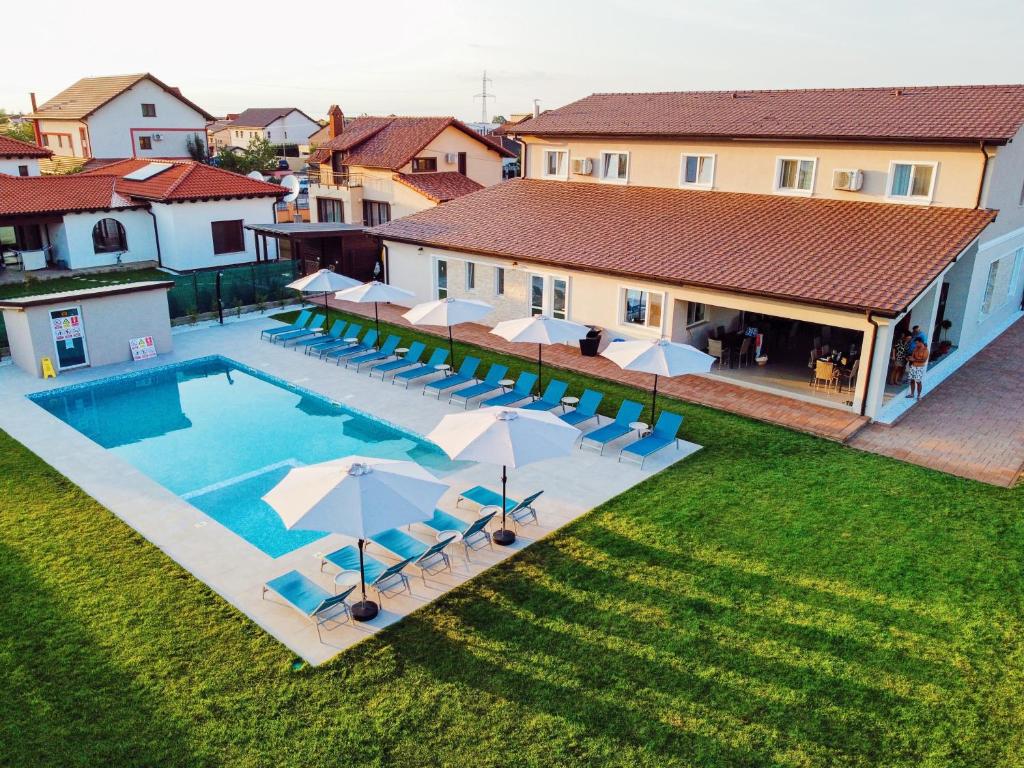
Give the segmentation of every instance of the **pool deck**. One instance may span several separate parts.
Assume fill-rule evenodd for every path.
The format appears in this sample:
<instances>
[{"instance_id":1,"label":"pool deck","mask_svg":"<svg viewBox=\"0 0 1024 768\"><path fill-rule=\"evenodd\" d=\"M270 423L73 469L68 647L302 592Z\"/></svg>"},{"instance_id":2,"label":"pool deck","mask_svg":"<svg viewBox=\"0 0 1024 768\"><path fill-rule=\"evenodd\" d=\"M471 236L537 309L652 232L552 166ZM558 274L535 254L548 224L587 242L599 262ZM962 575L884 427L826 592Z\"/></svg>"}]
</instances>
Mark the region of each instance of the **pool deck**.
<instances>
[{"instance_id":1,"label":"pool deck","mask_svg":"<svg viewBox=\"0 0 1024 768\"><path fill-rule=\"evenodd\" d=\"M648 460L643 470L633 462L617 462L618 447L629 439L618 440L602 457L592 450L576 450L569 456L510 471L509 495L517 499L542 488L545 492L536 504L541 523L522 527L514 546L477 549L467 562L459 544L450 547L453 569L422 579L415 568L408 569L412 593L384 599L380 615L371 622L323 626L321 643L313 623L270 594L262 598L262 583L295 568L331 592L335 570L320 571L321 555L354 542L335 533L275 559L270 557L139 471L28 400L24 395L217 353L337 401L374 414L419 434L427 434L445 415L461 409L420 393L420 384L406 389L310 358L301 352L259 341L259 329L281 325L264 317L175 333L175 352L147 361L71 371L44 382L10 365L0 366L0 426L306 661L319 664L618 494L701 448L684 440L679 450L665 450ZM480 484L500 489L499 468L475 463L442 478L452 486L438 506L470 522L476 514L471 505L456 506L458 491ZM425 542L434 543L432 531L415 524L410 533ZM388 564L397 560L371 543L367 552Z\"/></svg>"}]
</instances>

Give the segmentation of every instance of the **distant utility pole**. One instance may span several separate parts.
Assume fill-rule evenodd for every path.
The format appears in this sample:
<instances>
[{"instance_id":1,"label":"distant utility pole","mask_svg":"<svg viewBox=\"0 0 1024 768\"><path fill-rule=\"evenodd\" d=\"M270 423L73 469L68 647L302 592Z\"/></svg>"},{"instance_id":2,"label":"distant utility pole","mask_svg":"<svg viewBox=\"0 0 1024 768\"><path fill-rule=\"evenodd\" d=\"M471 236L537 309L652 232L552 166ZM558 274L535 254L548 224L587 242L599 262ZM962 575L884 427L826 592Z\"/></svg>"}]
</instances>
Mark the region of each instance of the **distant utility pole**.
<instances>
[{"instance_id":1,"label":"distant utility pole","mask_svg":"<svg viewBox=\"0 0 1024 768\"><path fill-rule=\"evenodd\" d=\"M487 100L490 99L497 98L494 94L488 92L488 83L494 83L491 79L487 77L486 69L484 70L482 80L482 91L479 93L474 95L474 99L480 98L482 102L481 109L481 123L488 123L487 112Z\"/></svg>"}]
</instances>

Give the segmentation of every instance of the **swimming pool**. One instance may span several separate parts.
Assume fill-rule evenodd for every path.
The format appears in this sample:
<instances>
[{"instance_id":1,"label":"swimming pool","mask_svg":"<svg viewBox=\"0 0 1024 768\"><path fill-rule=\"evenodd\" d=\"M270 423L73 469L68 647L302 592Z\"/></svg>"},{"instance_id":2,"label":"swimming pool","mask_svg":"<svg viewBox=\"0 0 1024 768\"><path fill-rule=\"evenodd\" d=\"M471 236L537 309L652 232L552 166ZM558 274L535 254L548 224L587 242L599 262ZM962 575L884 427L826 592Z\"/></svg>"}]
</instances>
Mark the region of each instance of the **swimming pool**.
<instances>
[{"instance_id":1,"label":"swimming pool","mask_svg":"<svg viewBox=\"0 0 1024 768\"><path fill-rule=\"evenodd\" d=\"M129 463L272 557L277 557L322 537L324 533L286 530L276 513L260 499L292 468L355 454L414 461L441 477L466 463L450 461L440 449L413 433L221 356L212 356L30 395L31 400L87 437Z\"/></svg>"}]
</instances>

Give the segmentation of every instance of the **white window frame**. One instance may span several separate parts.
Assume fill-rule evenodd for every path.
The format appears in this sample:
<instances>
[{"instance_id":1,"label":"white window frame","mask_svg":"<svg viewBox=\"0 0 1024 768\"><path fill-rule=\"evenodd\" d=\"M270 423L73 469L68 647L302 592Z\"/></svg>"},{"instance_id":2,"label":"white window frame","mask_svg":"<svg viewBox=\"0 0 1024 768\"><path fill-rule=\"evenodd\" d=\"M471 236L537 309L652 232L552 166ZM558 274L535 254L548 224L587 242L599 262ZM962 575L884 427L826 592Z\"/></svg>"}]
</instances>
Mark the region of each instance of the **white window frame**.
<instances>
[{"instance_id":1,"label":"white window frame","mask_svg":"<svg viewBox=\"0 0 1024 768\"><path fill-rule=\"evenodd\" d=\"M542 154L542 178L564 180L568 180L570 165L570 154L567 147L545 147ZM564 173L558 174L548 174L548 153L562 153L565 157Z\"/></svg>"},{"instance_id":2,"label":"white window frame","mask_svg":"<svg viewBox=\"0 0 1024 768\"><path fill-rule=\"evenodd\" d=\"M439 300L446 297L450 295L450 275L449 270L450 264L450 260L445 258L435 257L433 273L434 291L435 298ZM439 265L443 262L445 265L445 285L443 289L446 292L443 298L440 294L441 289L440 282Z\"/></svg>"},{"instance_id":3,"label":"white window frame","mask_svg":"<svg viewBox=\"0 0 1024 768\"><path fill-rule=\"evenodd\" d=\"M1024 245L1014 251L1012 255L1014 260L1007 288L1007 292L1006 301L1008 302L1015 298L1017 293L1017 286L1024 263Z\"/></svg>"},{"instance_id":4,"label":"white window frame","mask_svg":"<svg viewBox=\"0 0 1024 768\"><path fill-rule=\"evenodd\" d=\"M661 335L664 331L666 315L667 295L665 291L659 291L637 285L622 284L619 289L618 304L618 323L624 329L641 329ZM642 325L630 322L626 319L626 296L628 291L638 291L648 296L648 304L645 310L645 321ZM658 295L661 301L661 315L659 324L655 326L648 323L649 311L649 296Z\"/></svg>"},{"instance_id":5,"label":"white window frame","mask_svg":"<svg viewBox=\"0 0 1024 768\"><path fill-rule=\"evenodd\" d=\"M495 271L494 288L496 297L505 295L505 267L500 265L495 265Z\"/></svg>"},{"instance_id":6,"label":"white window frame","mask_svg":"<svg viewBox=\"0 0 1024 768\"><path fill-rule=\"evenodd\" d=\"M717 153L693 152L685 152L680 155L679 184L680 188L709 190L713 189L715 180L715 175L717 168ZM709 158L711 163L711 178L710 182L689 182L685 181L686 162L689 157L705 158Z\"/></svg>"},{"instance_id":7,"label":"white window frame","mask_svg":"<svg viewBox=\"0 0 1024 768\"><path fill-rule=\"evenodd\" d=\"M706 303L688 300L686 310L686 328L693 328L708 323L708 306ZM703 307L703 316L699 319L691 321L690 317L691 307L699 306Z\"/></svg>"},{"instance_id":8,"label":"white window frame","mask_svg":"<svg viewBox=\"0 0 1024 768\"><path fill-rule=\"evenodd\" d=\"M801 196L812 196L816 185L818 158L814 157L784 156L776 156L773 184L774 193L779 194ZM781 178L781 169L784 161L811 162L812 166L810 189L806 190L797 188L782 187L780 184Z\"/></svg>"},{"instance_id":9,"label":"white window frame","mask_svg":"<svg viewBox=\"0 0 1024 768\"><path fill-rule=\"evenodd\" d=\"M989 264L982 292L981 303L979 307L979 322L983 321L989 317L996 306L995 301L995 286L998 281L1002 258L996 258Z\"/></svg>"},{"instance_id":10,"label":"white window frame","mask_svg":"<svg viewBox=\"0 0 1024 768\"><path fill-rule=\"evenodd\" d=\"M891 160L886 181L885 194L886 199L893 202L912 204L929 204L933 201L938 172L939 161L899 160ZM932 172L930 187L926 196L902 195L893 195L892 190L892 184L894 180L895 165L908 165L912 167L917 166L931 166ZM913 169L909 188L913 188Z\"/></svg>"},{"instance_id":11,"label":"white window frame","mask_svg":"<svg viewBox=\"0 0 1024 768\"><path fill-rule=\"evenodd\" d=\"M547 289L547 279L546 275L535 273L529 273L527 303L531 318L537 314L544 314L549 300L549 293ZM539 307L533 302L534 288L534 281L539 278L541 282L541 301Z\"/></svg>"},{"instance_id":12,"label":"white window frame","mask_svg":"<svg viewBox=\"0 0 1024 768\"><path fill-rule=\"evenodd\" d=\"M465 261L465 290L471 291L476 289L476 263L472 261Z\"/></svg>"},{"instance_id":13,"label":"white window frame","mask_svg":"<svg viewBox=\"0 0 1024 768\"><path fill-rule=\"evenodd\" d=\"M631 168L631 153L626 150L607 149L601 151L598 158L599 166L598 170L599 174L599 179L602 183L628 185ZM612 177L606 176L604 172L605 164L605 158L609 155L626 155L626 174L624 178Z\"/></svg>"},{"instance_id":14,"label":"white window frame","mask_svg":"<svg viewBox=\"0 0 1024 768\"><path fill-rule=\"evenodd\" d=\"M570 316L570 279L566 276L549 276L548 281L550 289L550 304L549 313L552 317L556 317L554 305L555 293L555 282L560 281L564 283L565 288L564 292L565 302L562 319L568 320Z\"/></svg>"}]
</instances>

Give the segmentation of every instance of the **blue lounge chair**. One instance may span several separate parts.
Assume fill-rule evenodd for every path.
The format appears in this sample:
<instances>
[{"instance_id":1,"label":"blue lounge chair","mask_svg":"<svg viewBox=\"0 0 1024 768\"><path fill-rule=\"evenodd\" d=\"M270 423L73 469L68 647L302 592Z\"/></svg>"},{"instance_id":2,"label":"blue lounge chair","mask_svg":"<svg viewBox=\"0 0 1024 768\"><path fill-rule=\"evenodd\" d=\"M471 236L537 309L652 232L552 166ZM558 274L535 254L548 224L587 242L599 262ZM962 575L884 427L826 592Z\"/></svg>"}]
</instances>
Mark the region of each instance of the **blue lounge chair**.
<instances>
[{"instance_id":1,"label":"blue lounge chair","mask_svg":"<svg viewBox=\"0 0 1024 768\"><path fill-rule=\"evenodd\" d=\"M374 589L381 598L404 591L412 592L408 578L402 571L411 561L411 557L389 566L363 552L363 571L366 583ZM322 557L321 572L328 562L342 570L360 571L360 558L358 548L354 545L349 545Z\"/></svg>"},{"instance_id":2,"label":"blue lounge chair","mask_svg":"<svg viewBox=\"0 0 1024 768\"><path fill-rule=\"evenodd\" d=\"M271 338L271 343L282 342L283 346L287 346L288 342L311 336L321 334L326 318L325 314L316 314L305 328L285 333L279 334Z\"/></svg>"},{"instance_id":3,"label":"blue lounge chair","mask_svg":"<svg viewBox=\"0 0 1024 768\"><path fill-rule=\"evenodd\" d=\"M492 364L484 380L472 386L457 390L450 395L449 404L457 398L462 399L466 408L471 399L488 394L500 388L499 381L503 380L508 370L507 366Z\"/></svg>"},{"instance_id":4,"label":"blue lounge chair","mask_svg":"<svg viewBox=\"0 0 1024 768\"><path fill-rule=\"evenodd\" d=\"M321 626L340 614L350 619L349 607L345 602L346 597L355 589L355 584L334 596L297 571L293 570L268 582L263 586L262 595L264 599L268 590L277 595L293 608L316 623L317 634L322 643Z\"/></svg>"},{"instance_id":5,"label":"blue lounge chair","mask_svg":"<svg viewBox=\"0 0 1024 768\"><path fill-rule=\"evenodd\" d=\"M567 413L560 414L560 418L567 423L573 426L578 426L594 417L600 425L600 417L597 412L597 410L603 398L603 393L594 390L586 389L580 399L575 409Z\"/></svg>"},{"instance_id":6,"label":"blue lounge chair","mask_svg":"<svg viewBox=\"0 0 1024 768\"><path fill-rule=\"evenodd\" d=\"M567 383L559 380L550 381L541 397L528 404L521 406L524 410L549 411L558 406L568 387Z\"/></svg>"},{"instance_id":7,"label":"blue lounge chair","mask_svg":"<svg viewBox=\"0 0 1024 768\"><path fill-rule=\"evenodd\" d=\"M350 365L355 365L356 371L364 364L388 359L393 355L400 342L400 337L393 334L388 336L384 343L379 349L348 357L345 362L346 369Z\"/></svg>"},{"instance_id":8,"label":"blue lounge chair","mask_svg":"<svg viewBox=\"0 0 1024 768\"><path fill-rule=\"evenodd\" d=\"M294 322L290 325L262 330L260 338L268 338L272 339L276 336L287 333L304 329L312 316L312 311L308 310L302 310Z\"/></svg>"},{"instance_id":9,"label":"blue lounge chair","mask_svg":"<svg viewBox=\"0 0 1024 768\"><path fill-rule=\"evenodd\" d=\"M434 574L446 569L450 571L451 567L450 559L444 549L453 541L455 537L447 538L430 545L426 544L398 529L390 529L380 534L370 537L371 541L397 557L406 560L419 569L425 585L427 574Z\"/></svg>"},{"instance_id":10,"label":"blue lounge chair","mask_svg":"<svg viewBox=\"0 0 1024 768\"><path fill-rule=\"evenodd\" d=\"M475 357L469 356L464 358L457 372L448 376L426 383L421 392L421 396L429 390L437 393L438 400L443 391L475 381L475 375L481 361Z\"/></svg>"},{"instance_id":11,"label":"blue lounge chair","mask_svg":"<svg viewBox=\"0 0 1024 768\"><path fill-rule=\"evenodd\" d=\"M349 325L344 321L336 321L331 324L331 329L326 336L315 336L310 339L306 339L295 346L301 346L307 355L311 352L315 352L324 347L331 347L341 342L346 328Z\"/></svg>"},{"instance_id":12,"label":"blue lounge chair","mask_svg":"<svg viewBox=\"0 0 1024 768\"><path fill-rule=\"evenodd\" d=\"M624 400L620 407L613 423L605 425L583 435L580 441L581 450L584 443L588 441L600 446L600 452L603 456L604 447L610 442L629 434L632 430L629 424L637 421L642 413L643 405L634 401Z\"/></svg>"},{"instance_id":13,"label":"blue lounge chair","mask_svg":"<svg viewBox=\"0 0 1024 768\"><path fill-rule=\"evenodd\" d=\"M625 446L620 450L619 459L620 462L624 454L639 459L641 468L647 458L658 451L675 443L677 451L679 446L678 434L683 422L683 416L669 411L661 411L651 433Z\"/></svg>"},{"instance_id":14,"label":"blue lounge chair","mask_svg":"<svg viewBox=\"0 0 1024 768\"><path fill-rule=\"evenodd\" d=\"M420 358L425 350L425 346L422 342L416 341L411 344L407 352L401 357L395 360L377 364L371 367L368 374L372 377L376 371L381 374L382 380L386 377L388 373L392 373L415 364L419 362Z\"/></svg>"},{"instance_id":15,"label":"blue lounge chair","mask_svg":"<svg viewBox=\"0 0 1024 768\"><path fill-rule=\"evenodd\" d=\"M294 346L296 348L304 348L304 352L308 354L310 348L323 344L332 344L341 339L341 335L347 323L341 320L334 320L327 334L319 334L310 338L303 339L297 342Z\"/></svg>"},{"instance_id":16,"label":"blue lounge chair","mask_svg":"<svg viewBox=\"0 0 1024 768\"><path fill-rule=\"evenodd\" d=\"M334 360L336 365L340 365L341 361L352 356L373 351L377 342L378 334L376 330L371 328L364 333L362 340L354 344L350 344L330 351L323 356L325 360Z\"/></svg>"},{"instance_id":17,"label":"blue lounge chair","mask_svg":"<svg viewBox=\"0 0 1024 768\"><path fill-rule=\"evenodd\" d=\"M466 559L469 560L469 552L487 545L492 548L491 537L486 528L497 513L496 511L478 518L469 525L459 518L439 509L435 509L434 516L429 520L424 522L424 525L438 533L453 531L461 534L461 542L464 546Z\"/></svg>"},{"instance_id":18,"label":"blue lounge chair","mask_svg":"<svg viewBox=\"0 0 1024 768\"><path fill-rule=\"evenodd\" d=\"M406 390L412 382L430 375L441 374L437 367L444 364L447 359L449 354L449 350L444 348L438 348L433 351L427 362L414 368L410 368L397 372L392 379L392 384L398 381L404 382Z\"/></svg>"},{"instance_id":19,"label":"blue lounge chair","mask_svg":"<svg viewBox=\"0 0 1024 768\"><path fill-rule=\"evenodd\" d=\"M530 397L533 389L538 377L537 374L529 372L522 372L518 377L512 389L506 392L481 402L479 407L500 406L512 405Z\"/></svg>"},{"instance_id":20,"label":"blue lounge chair","mask_svg":"<svg viewBox=\"0 0 1024 768\"><path fill-rule=\"evenodd\" d=\"M539 491L519 501L506 497L506 515L512 519L514 523L523 524L525 520L530 518L537 523L536 509L532 505L544 491ZM500 511L502 497L499 493L483 486L475 486L460 494L457 500L457 504L465 500L471 501L481 506L497 506Z\"/></svg>"},{"instance_id":21,"label":"blue lounge chair","mask_svg":"<svg viewBox=\"0 0 1024 768\"><path fill-rule=\"evenodd\" d=\"M319 347L316 351L319 355L321 359L325 359L327 355L344 349L348 349L359 344L350 342L344 340L351 338L357 338L362 329L362 325L358 323L352 323L345 331L343 335L335 343Z\"/></svg>"}]
</instances>

